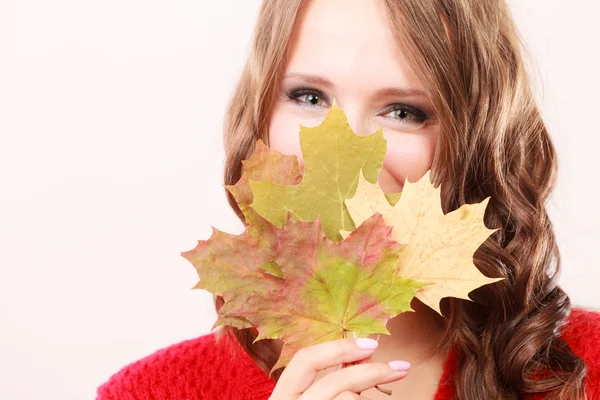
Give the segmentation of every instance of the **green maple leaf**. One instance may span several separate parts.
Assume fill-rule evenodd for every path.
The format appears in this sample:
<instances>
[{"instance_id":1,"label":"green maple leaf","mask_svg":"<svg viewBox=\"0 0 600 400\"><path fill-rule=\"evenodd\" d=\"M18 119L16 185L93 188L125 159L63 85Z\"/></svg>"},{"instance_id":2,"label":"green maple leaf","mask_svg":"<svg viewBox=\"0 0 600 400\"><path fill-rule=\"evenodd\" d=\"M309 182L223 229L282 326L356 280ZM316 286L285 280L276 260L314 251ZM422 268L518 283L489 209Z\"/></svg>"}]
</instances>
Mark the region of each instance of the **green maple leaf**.
<instances>
[{"instance_id":1,"label":"green maple leaf","mask_svg":"<svg viewBox=\"0 0 600 400\"><path fill-rule=\"evenodd\" d=\"M320 218L312 222L293 221L288 212L288 219L279 238L279 244L273 261L283 273L284 284L273 290L257 293L230 315L249 320L258 328L259 334L256 340L281 338L285 343L280 357L271 372L285 365L300 348L327 341L345 337L351 332L356 336L365 337L373 333L390 334L385 325L389 319L402 312L411 311L410 302L416 293L425 283L401 277L395 273L401 246L392 239L390 226L386 226L380 214L373 215L341 242L330 241L321 229Z\"/></svg>"},{"instance_id":2,"label":"green maple leaf","mask_svg":"<svg viewBox=\"0 0 600 400\"><path fill-rule=\"evenodd\" d=\"M258 182L250 178L250 184L254 199L250 206L267 220L279 227L283 227L286 221L286 213L290 210L294 220L313 221L319 216L324 231L328 238L335 241L341 240L340 229L351 231L355 226L347 210L344 200L352 197L357 187L358 177L361 172L369 182L376 182L386 151L386 143L381 129L368 136L358 136L351 130L344 112L334 103L322 124L314 128L300 127L300 143L305 164L305 175L298 185L285 185L262 181Z\"/></svg>"}]
</instances>

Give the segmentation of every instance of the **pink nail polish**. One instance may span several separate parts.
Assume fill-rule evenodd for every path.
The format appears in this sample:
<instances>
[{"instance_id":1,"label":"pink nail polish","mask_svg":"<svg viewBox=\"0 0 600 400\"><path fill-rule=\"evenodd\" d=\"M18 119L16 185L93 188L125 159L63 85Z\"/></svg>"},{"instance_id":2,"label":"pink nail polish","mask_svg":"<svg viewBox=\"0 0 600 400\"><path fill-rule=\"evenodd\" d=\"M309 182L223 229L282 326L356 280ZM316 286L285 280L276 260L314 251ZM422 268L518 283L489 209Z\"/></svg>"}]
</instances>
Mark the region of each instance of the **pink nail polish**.
<instances>
[{"instance_id":1,"label":"pink nail polish","mask_svg":"<svg viewBox=\"0 0 600 400\"><path fill-rule=\"evenodd\" d=\"M378 344L379 343L375 340L370 338L359 338L355 339L357 345L360 349L371 350L377 348Z\"/></svg>"},{"instance_id":2,"label":"pink nail polish","mask_svg":"<svg viewBox=\"0 0 600 400\"><path fill-rule=\"evenodd\" d=\"M410 367L410 363L406 361L396 360L394 361L390 361L388 364L391 368L397 371L407 371Z\"/></svg>"}]
</instances>

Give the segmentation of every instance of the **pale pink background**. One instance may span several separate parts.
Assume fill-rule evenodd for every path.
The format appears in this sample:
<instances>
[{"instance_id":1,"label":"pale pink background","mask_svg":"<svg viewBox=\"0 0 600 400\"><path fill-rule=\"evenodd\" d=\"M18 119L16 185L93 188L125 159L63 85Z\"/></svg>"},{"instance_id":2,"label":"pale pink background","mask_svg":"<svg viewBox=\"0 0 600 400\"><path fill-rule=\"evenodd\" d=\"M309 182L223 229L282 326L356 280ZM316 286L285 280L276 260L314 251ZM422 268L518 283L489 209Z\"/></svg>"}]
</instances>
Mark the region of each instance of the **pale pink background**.
<instances>
[{"instance_id":1,"label":"pale pink background","mask_svg":"<svg viewBox=\"0 0 600 400\"><path fill-rule=\"evenodd\" d=\"M209 293L190 289L197 281L196 271L179 253L194 247L199 239L207 239L212 224L225 231L240 232L242 228L228 208L220 184L223 153L221 146L221 120L226 102L243 63L260 1L107 0L100 2L73 0L4 0L0 2L0 348L0 399L92 399L96 387L122 366L170 344L207 333L215 318ZM600 307L600 212L597 208L600 193L598 176L600 65L598 48L600 3L587 0L512 0L512 10L536 60L538 99L559 151L561 167L560 183L550 206L564 260L562 283L577 305Z\"/></svg>"}]
</instances>

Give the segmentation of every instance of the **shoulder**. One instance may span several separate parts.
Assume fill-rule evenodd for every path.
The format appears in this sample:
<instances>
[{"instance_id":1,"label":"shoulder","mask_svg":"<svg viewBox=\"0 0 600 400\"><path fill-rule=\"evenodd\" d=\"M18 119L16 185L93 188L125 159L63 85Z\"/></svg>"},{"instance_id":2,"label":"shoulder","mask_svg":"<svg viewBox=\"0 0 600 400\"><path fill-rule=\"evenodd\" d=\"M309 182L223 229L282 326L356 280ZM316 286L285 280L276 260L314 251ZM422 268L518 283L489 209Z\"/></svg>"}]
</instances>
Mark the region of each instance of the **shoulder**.
<instances>
[{"instance_id":1,"label":"shoulder","mask_svg":"<svg viewBox=\"0 0 600 400\"><path fill-rule=\"evenodd\" d=\"M569 317L567 325L563 330L563 340L567 343L574 353L585 361L587 367L586 386L588 389L588 397L595 398L600 398L600 312L578 308L574 308Z\"/></svg>"},{"instance_id":2,"label":"shoulder","mask_svg":"<svg viewBox=\"0 0 600 400\"><path fill-rule=\"evenodd\" d=\"M217 334L214 332L197 338L180 342L159 350L122 368L97 389L97 400L124 400L210 398L239 398L266 399L275 385L268 377L250 358L234 340L225 336L218 341L216 339ZM252 386L257 389L256 396L248 396L246 392Z\"/></svg>"}]
</instances>

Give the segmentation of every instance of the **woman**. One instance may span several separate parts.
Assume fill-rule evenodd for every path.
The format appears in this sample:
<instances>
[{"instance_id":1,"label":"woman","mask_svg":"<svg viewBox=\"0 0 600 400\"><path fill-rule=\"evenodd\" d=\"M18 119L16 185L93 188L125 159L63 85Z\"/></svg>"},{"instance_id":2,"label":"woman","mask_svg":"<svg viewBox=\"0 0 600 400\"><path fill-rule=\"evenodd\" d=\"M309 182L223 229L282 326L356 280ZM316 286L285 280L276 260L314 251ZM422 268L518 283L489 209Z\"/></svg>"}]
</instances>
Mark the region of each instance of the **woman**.
<instances>
[{"instance_id":1,"label":"woman","mask_svg":"<svg viewBox=\"0 0 600 400\"><path fill-rule=\"evenodd\" d=\"M530 88L514 23L503 0L264 0L250 57L227 112L225 135L227 154L225 184L234 184L241 176L241 161L249 157L259 137L276 150L301 157L297 125L316 126L321 122L334 99L345 112L354 131L361 136L382 128L389 145L379 182L385 193L400 192L406 177L415 182L431 168L434 182L441 185L444 212L491 197L485 225L500 227L475 253L475 263L485 275L505 279L472 292L474 303L448 298L441 303L444 319L414 300L415 313L400 314L387 324L392 335L380 337L377 352L372 340L341 339L306 348L297 353L287 367L268 377L282 344L277 339L253 342L257 331L227 329L169 347L123 369L99 389L99 399L125 398L340 399L390 399L374 387L380 385L393 391L393 399L514 399L519 398L600 399L600 314L571 308L569 298L557 285L559 254L545 204L556 180L556 154ZM337 365L356 361L360 364L333 371ZM243 218L231 196L230 204ZM217 310L224 300L216 298Z\"/></svg>"}]
</instances>

